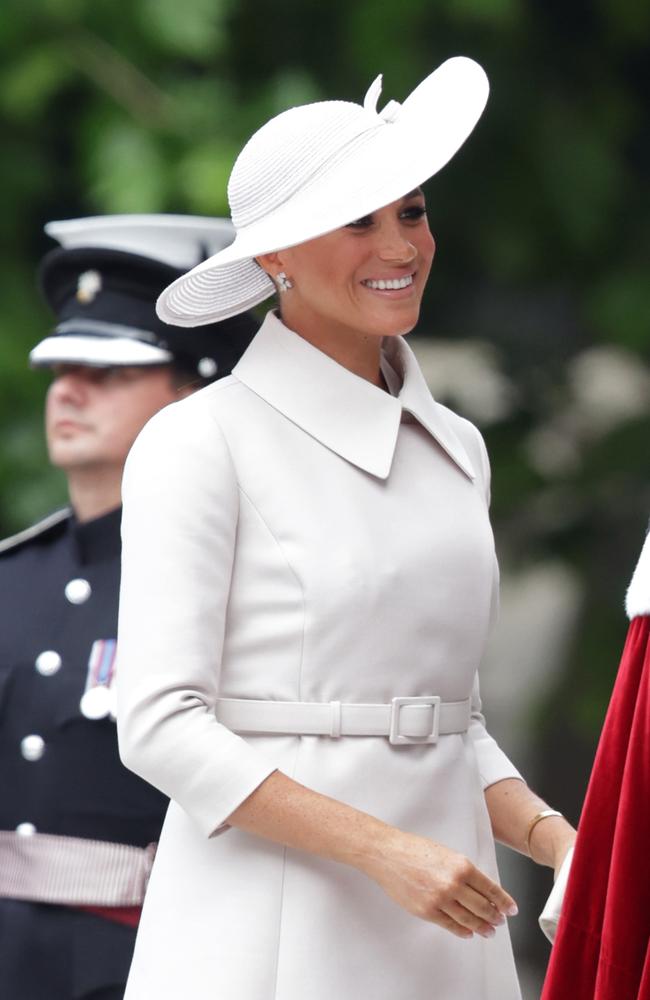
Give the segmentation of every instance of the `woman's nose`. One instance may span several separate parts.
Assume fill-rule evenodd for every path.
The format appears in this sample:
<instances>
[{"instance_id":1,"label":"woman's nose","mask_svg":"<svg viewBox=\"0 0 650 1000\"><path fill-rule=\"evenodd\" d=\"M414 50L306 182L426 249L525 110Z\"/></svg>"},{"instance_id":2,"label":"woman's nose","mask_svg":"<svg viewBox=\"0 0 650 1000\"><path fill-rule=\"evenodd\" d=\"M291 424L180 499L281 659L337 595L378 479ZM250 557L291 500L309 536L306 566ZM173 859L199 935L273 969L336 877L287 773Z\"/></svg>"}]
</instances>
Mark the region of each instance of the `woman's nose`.
<instances>
[{"instance_id":1,"label":"woman's nose","mask_svg":"<svg viewBox=\"0 0 650 1000\"><path fill-rule=\"evenodd\" d=\"M382 261L390 261L400 263L408 263L414 260L417 254L417 250L405 234L396 226L384 231L380 236L378 251L378 255Z\"/></svg>"}]
</instances>

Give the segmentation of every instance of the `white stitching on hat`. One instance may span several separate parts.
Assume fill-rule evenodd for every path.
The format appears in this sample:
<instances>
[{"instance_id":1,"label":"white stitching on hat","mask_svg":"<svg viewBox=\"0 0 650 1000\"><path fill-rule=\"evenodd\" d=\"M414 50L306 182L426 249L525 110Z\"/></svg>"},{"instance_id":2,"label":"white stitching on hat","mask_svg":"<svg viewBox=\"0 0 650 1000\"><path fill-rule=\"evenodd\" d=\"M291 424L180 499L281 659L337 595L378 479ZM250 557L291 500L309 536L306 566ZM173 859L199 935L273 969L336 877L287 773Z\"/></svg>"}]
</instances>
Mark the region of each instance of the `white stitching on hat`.
<instances>
[{"instance_id":1,"label":"white stitching on hat","mask_svg":"<svg viewBox=\"0 0 650 1000\"><path fill-rule=\"evenodd\" d=\"M289 200L298 191L328 170L364 136L371 134L386 123L374 112L364 110L352 103L337 101L292 108L273 119L249 140L234 165L228 187L228 196L233 222L237 230L243 229L274 211ZM314 124L314 109L321 109L320 119Z\"/></svg>"}]
</instances>

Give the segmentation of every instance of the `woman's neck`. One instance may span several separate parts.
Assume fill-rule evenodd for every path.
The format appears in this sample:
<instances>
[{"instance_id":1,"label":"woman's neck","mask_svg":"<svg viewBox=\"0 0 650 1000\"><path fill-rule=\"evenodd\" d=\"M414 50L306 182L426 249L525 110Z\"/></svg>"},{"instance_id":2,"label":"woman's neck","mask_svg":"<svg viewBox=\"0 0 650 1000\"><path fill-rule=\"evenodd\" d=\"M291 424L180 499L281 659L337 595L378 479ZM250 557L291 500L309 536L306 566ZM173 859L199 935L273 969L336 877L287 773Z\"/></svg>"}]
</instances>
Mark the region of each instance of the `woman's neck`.
<instances>
[{"instance_id":1,"label":"woman's neck","mask_svg":"<svg viewBox=\"0 0 650 1000\"><path fill-rule=\"evenodd\" d=\"M309 324L301 323L300 328L292 324L291 320L283 315L279 317L285 325L319 350L353 373L379 387L385 388L385 382L381 373L380 365L382 337L367 335L336 324Z\"/></svg>"}]
</instances>

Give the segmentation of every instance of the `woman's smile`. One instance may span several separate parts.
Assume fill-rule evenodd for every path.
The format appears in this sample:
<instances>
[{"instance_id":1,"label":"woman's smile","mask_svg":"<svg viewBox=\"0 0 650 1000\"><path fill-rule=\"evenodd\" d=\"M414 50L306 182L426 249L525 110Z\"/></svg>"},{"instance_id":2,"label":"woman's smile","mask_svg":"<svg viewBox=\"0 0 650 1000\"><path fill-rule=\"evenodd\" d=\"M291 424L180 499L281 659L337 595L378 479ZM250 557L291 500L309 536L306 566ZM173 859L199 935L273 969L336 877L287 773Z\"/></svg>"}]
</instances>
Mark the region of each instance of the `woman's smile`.
<instances>
[{"instance_id":1,"label":"woman's smile","mask_svg":"<svg viewBox=\"0 0 650 1000\"><path fill-rule=\"evenodd\" d=\"M364 287L373 292L381 293L383 297L396 298L400 298L407 297L412 292L414 284L414 280L416 272L414 271L409 274L397 277L385 277L364 279L360 282Z\"/></svg>"}]
</instances>

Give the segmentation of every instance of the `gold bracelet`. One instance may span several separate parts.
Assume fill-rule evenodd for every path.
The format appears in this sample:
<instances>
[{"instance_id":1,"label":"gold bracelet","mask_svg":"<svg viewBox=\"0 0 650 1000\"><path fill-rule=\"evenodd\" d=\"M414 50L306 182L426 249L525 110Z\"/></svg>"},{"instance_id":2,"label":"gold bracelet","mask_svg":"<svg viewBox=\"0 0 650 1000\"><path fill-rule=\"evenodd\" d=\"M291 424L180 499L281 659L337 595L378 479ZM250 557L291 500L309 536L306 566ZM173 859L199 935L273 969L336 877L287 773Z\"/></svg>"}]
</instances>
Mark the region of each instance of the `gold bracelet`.
<instances>
[{"instance_id":1,"label":"gold bracelet","mask_svg":"<svg viewBox=\"0 0 650 1000\"><path fill-rule=\"evenodd\" d=\"M563 818L563 814L557 810L551 809L545 809L536 814L531 820L528 825L525 841L526 851L530 857L531 854L530 841L533 830L540 821L546 818L555 816Z\"/></svg>"}]
</instances>

